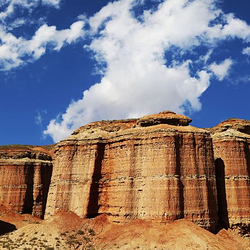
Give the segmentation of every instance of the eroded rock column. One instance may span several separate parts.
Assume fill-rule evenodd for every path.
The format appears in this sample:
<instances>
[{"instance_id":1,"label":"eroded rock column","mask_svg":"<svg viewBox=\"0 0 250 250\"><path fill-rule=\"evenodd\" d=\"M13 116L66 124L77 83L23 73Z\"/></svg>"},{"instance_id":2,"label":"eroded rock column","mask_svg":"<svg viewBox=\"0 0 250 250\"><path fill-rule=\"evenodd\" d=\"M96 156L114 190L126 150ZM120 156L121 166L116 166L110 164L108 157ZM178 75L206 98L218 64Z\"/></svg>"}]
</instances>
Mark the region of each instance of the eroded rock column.
<instances>
[{"instance_id":1,"label":"eroded rock column","mask_svg":"<svg viewBox=\"0 0 250 250\"><path fill-rule=\"evenodd\" d=\"M70 142L64 141L66 142L61 142L55 150L53 165L54 166L48 197L46 212L47 217L59 211L72 211L81 216L87 216L89 200L90 200L90 192L95 165L96 158L98 157L98 146L95 142L91 143L78 141Z\"/></svg>"},{"instance_id":2,"label":"eroded rock column","mask_svg":"<svg viewBox=\"0 0 250 250\"><path fill-rule=\"evenodd\" d=\"M244 121L238 120L228 120L217 126L213 134L214 153L216 158L215 163L217 169L218 181L217 179L218 186L218 192L219 208L220 224L225 227L233 227L239 225L250 226L250 177L250 152L249 148L250 142L250 137L248 133L244 133L243 128L239 129L239 125L244 123Z\"/></svg>"},{"instance_id":3,"label":"eroded rock column","mask_svg":"<svg viewBox=\"0 0 250 250\"><path fill-rule=\"evenodd\" d=\"M46 204L47 196L52 170L52 165L51 156L42 149L37 149L29 148L29 146L4 146L0 148L0 204L4 205L14 211L21 213L28 213L40 218L43 218Z\"/></svg>"}]
</instances>

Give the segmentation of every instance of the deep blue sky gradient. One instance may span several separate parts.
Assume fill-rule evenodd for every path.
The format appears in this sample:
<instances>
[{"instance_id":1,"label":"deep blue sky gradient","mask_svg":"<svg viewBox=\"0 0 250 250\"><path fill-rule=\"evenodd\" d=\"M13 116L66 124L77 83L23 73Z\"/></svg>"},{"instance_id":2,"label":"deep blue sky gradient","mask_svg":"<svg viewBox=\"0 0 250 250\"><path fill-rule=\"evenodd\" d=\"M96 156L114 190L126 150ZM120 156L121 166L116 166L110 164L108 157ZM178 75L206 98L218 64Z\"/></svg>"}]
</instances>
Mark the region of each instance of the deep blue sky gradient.
<instances>
[{"instance_id":1,"label":"deep blue sky gradient","mask_svg":"<svg viewBox=\"0 0 250 250\"><path fill-rule=\"evenodd\" d=\"M53 144L53 140L49 137L44 138L43 133L50 120L54 118L61 112L65 112L71 100L76 100L82 97L82 93L92 85L100 80L100 75L94 75L94 68L95 64L88 51L85 50L82 43L78 43L62 48L60 52L52 51L46 54L36 61L7 72L0 72L0 115L1 119L0 132L0 145L13 144L29 144L36 145ZM249 104L250 88L250 75L249 64L242 63L245 56L240 53L242 49L242 42L238 40L221 44L220 50L236 56L234 59L237 62L230 74L229 78L220 82L214 78L211 82L210 87L201 95L202 111L187 114L193 119L192 126L203 127L211 127L230 117L236 117L250 120ZM46 23L49 25L55 25L58 30L68 28L76 19L78 15L85 14L88 18L101 9L109 1L97 0L64 0L60 9L54 9L46 7L36 10L35 16L40 17L46 16ZM235 13L235 15L250 24L250 0L226 0L221 2L221 8L226 13ZM23 35L32 36L37 28L33 25L26 28L20 28L15 31L15 35ZM37 125L35 119L39 111L43 119L42 124ZM216 56L218 61L222 60L219 52Z\"/></svg>"}]
</instances>

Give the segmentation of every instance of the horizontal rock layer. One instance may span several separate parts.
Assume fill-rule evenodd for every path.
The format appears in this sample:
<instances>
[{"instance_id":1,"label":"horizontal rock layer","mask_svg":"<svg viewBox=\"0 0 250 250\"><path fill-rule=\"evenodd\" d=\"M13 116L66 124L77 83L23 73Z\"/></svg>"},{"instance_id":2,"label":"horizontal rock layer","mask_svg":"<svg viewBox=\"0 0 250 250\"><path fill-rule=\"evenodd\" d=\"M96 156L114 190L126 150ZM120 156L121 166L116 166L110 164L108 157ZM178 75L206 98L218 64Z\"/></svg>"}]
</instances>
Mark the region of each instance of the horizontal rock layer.
<instances>
[{"instance_id":1,"label":"horizontal rock layer","mask_svg":"<svg viewBox=\"0 0 250 250\"><path fill-rule=\"evenodd\" d=\"M132 119L120 121L104 121L91 123L78 129L68 138L55 145L53 157L53 175L51 156L46 149L28 146L10 147L0 147L0 203L10 207L21 213L31 213L42 218L44 214L48 217L59 211L72 211L82 217L92 217L105 212L111 221L124 223L133 218L138 218L163 222L172 221L181 218L186 218L203 227L213 229L218 225L225 227L234 227L238 226L245 230L250 227L250 122L246 120L234 119L229 119L210 129L200 129L189 126L190 118L167 111L159 114L146 116L139 119Z\"/></svg>"},{"instance_id":2,"label":"horizontal rock layer","mask_svg":"<svg viewBox=\"0 0 250 250\"><path fill-rule=\"evenodd\" d=\"M220 222L227 227L233 227L237 225L241 225L250 226L250 134L250 122L245 120L233 119L229 119L216 126L212 131L215 160L215 165L218 178L217 183L218 197L222 197L218 201Z\"/></svg>"},{"instance_id":3,"label":"horizontal rock layer","mask_svg":"<svg viewBox=\"0 0 250 250\"><path fill-rule=\"evenodd\" d=\"M13 146L11 147L0 147L0 204L9 207L14 211L21 213L30 213L37 217L43 218L45 209L52 170L52 160L50 155L44 149L26 146Z\"/></svg>"},{"instance_id":4,"label":"horizontal rock layer","mask_svg":"<svg viewBox=\"0 0 250 250\"><path fill-rule=\"evenodd\" d=\"M180 218L187 218L204 227L213 228L217 223L217 199L214 161L211 136L207 131L189 126L181 126L181 123L176 126L168 124L168 119L157 119L157 125L146 126L142 125L136 120L92 123L75 131L72 136L58 144L55 150L54 161L54 167L46 211L46 216L52 215L58 210L72 211L81 216L91 217L101 213L107 213L110 219L117 222L123 222L132 218L139 218L163 222L170 221ZM150 121L154 120L149 116Z\"/></svg>"}]
</instances>

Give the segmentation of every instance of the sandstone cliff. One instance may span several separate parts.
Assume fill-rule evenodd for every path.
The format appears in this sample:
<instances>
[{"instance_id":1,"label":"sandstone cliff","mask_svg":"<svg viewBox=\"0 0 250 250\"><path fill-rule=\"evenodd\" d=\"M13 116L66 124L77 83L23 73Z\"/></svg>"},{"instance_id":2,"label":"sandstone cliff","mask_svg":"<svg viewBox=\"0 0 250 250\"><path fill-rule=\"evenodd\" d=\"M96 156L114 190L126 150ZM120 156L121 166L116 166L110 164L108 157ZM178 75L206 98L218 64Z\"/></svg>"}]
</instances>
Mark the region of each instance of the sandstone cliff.
<instances>
[{"instance_id":1,"label":"sandstone cliff","mask_svg":"<svg viewBox=\"0 0 250 250\"><path fill-rule=\"evenodd\" d=\"M245 227L249 227L250 223L250 147L250 121L235 119L228 119L212 129L212 135L214 148L215 164L217 175L218 206L220 222L226 227L233 227L238 226Z\"/></svg>"},{"instance_id":2,"label":"sandstone cliff","mask_svg":"<svg viewBox=\"0 0 250 250\"><path fill-rule=\"evenodd\" d=\"M201 129L190 126L191 119L185 116L176 114L172 112L163 112L158 114L145 116L139 119L134 119L115 121L103 121L91 123L78 129L68 138L60 142L54 146L53 161L53 175L51 154L43 147L25 146L0 147L0 205L4 205L20 213L29 213L41 218L45 215L47 218L59 211L71 211L82 217L91 218L103 213L107 214L110 221L124 223L134 219L142 219L159 222L167 222L182 218L190 220L203 227L213 230L218 226L237 228L249 233L250 223L250 121L235 119L230 119L210 129Z\"/></svg>"},{"instance_id":3,"label":"sandstone cliff","mask_svg":"<svg viewBox=\"0 0 250 250\"><path fill-rule=\"evenodd\" d=\"M32 146L23 146L18 145L14 146L0 146L0 204L6 206L14 211L21 213L30 213L37 217L43 218L45 209L52 170L52 164L51 157L45 149Z\"/></svg>"},{"instance_id":4,"label":"sandstone cliff","mask_svg":"<svg viewBox=\"0 0 250 250\"><path fill-rule=\"evenodd\" d=\"M171 221L181 218L187 218L206 228L214 228L217 223L217 195L212 141L209 132L188 125L191 120L185 116L177 115L172 112L164 112L157 115L146 116L138 120L112 121L105 121L92 123L78 129L68 138L56 145L53 162L54 166L46 210L46 216L53 215L57 210L72 211L82 217L92 217L102 213L107 213L110 219L117 222L123 222L132 218L138 218L162 222Z\"/></svg>"}]
</instances>

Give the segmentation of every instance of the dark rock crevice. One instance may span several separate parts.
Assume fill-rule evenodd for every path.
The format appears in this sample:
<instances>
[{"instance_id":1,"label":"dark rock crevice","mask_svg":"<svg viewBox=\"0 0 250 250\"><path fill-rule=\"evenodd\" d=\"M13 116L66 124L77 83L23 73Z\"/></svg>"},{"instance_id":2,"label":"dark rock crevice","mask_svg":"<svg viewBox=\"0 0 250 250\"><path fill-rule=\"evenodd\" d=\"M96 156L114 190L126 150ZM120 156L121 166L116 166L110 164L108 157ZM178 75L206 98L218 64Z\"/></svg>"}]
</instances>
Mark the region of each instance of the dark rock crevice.
<instances>
[{"instance_id":1,"label":"dark rock crevice","mask_svg":"<svg viewBox=\"0 0 250 250\"><path fill-rule=\"evenodd\" d=\"M229 228L229 222L228 211L226 194L225 179L225 167L224 162L221 158L217 158L215 161L216 179L217 188L218 206L218 221L219 227L227 229Z\"/></svg>"},{"instance_id":2,"label":"dark rock crevice","mask_svg":"<svg viewBox=\"0 0 250 250\"><path fill-rule=\"evenodd\" d=\"M104 157L104 154L105 144L100 143L98 144L97 145L97 151L95 158L95 162L94 171L92 176L92 180L90 188L89 199L89 201L87 209L87 218L92 218L97 216L98 215L99 205L98 203L99 199L99 186L100 180L102 176L101 172L102 166L102 161Z\"/></svg>"}]
</instances>

